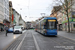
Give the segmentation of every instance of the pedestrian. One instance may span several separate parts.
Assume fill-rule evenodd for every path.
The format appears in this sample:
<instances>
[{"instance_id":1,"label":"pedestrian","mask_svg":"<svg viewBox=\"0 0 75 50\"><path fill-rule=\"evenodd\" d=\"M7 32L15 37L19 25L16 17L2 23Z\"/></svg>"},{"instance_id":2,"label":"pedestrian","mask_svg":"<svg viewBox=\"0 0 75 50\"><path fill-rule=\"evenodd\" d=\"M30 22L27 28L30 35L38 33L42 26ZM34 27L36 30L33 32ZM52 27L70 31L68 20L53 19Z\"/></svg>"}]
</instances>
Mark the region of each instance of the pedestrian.
<instances>
[{"instance_id":1,"label":"pedestrian","mask_svg":"<svg viewBox=\"0 0 75 50\"><path fill-rule=\"evenodd\" d=\"M7 25L5 28L6 32L6 36L7 36L8 30L9 29Z\"/></svg>"},{"instance_id":2,"label":"pedestrian","mask_svg":"<svg viewBox=\"0 0 75 50\"><path fill-rule=\"evenodd\" d=\"M2 33L3 29L1 26L1 31Z\"/></svg>"}]
</instances>

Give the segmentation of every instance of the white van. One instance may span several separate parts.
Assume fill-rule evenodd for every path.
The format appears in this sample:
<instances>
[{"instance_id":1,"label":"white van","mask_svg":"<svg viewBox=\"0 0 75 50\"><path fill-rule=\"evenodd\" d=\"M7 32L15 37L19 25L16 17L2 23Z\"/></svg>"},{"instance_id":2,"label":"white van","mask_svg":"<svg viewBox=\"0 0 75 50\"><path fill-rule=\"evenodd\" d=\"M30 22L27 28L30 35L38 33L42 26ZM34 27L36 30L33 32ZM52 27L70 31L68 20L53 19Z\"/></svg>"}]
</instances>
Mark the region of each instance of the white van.
<instances>
[{"instance_id":1,"label":"white van","mask_svg":"<svg viewBox=\"0 0 75 50\"><path fill-rule=\"evenodd\" d=\"M14 32L13 30L14 35L16 33L21 33L22 35L22 27L20 26L14 26Z\"/></svg>"}]
</instances>

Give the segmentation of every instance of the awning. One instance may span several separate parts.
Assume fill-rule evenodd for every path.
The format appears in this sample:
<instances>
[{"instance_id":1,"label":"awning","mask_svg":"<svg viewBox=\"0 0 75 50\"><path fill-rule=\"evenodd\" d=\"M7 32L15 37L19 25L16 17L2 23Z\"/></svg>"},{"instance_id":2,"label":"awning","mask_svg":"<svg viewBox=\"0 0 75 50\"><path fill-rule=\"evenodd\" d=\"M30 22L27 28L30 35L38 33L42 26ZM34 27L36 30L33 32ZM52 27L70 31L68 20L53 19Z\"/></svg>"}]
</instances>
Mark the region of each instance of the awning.
<instances>
[{"instance_id":1,"label":"awning","mask_svg":"<svg viewBox=\"0 0 75 50\"><path fill-rule=\"evenodd\" d=\"M74 24L75 24L75 22L69 22Z\"/></svg>"},{"instance_id":2,"label":"awning","mask_svg":"<svg viewBox=\"0 0 75 50\"><path fill-rule=\"evenodd\" d=\"M0 24L4 26L3 22L2 24L1 22Z\"/></svg>"}]
</instances>

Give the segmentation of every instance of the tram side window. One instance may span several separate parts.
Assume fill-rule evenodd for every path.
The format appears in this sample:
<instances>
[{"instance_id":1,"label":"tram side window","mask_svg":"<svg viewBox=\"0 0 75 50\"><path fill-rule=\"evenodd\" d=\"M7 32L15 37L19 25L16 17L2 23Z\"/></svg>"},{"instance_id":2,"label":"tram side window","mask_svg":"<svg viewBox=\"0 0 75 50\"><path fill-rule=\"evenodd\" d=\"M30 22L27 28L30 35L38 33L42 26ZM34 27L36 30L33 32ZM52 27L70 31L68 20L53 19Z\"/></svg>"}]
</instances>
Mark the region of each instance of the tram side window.
<instances>
[{"instance_id":1,"label":"tram side window","mask_svg":"<svg viewBox=\"0 0 75 50\"><path fill-rule=\"evenodd\" d=\"M45 22L44 25L44 29L47 29L47 22Z\"/></svg>"},{"instance_id":2,"label":"tram side window","mask_svg":"<svg viewBox=\"0 0 75 50\"><path fill-rule=\"evenodd\" d=\"M45 30L47 28L45 24L44 27Z\"/></svg>"}]
</instances>

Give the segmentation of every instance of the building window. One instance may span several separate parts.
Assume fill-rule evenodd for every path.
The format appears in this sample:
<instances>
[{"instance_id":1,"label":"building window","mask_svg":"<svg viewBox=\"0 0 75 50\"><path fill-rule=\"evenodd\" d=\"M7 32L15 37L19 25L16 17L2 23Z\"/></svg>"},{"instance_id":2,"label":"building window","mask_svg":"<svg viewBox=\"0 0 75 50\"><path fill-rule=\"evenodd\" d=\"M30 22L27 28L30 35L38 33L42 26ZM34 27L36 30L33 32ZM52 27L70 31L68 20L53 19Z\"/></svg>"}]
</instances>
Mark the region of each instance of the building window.
<instances>
[{"instance_id":1,"label":"building window","mask_svg":"<svg viewBox=\"0 0 75 50\"><path fill-rule=\"evenodd\" d=\"M75 24L73 24L73 25L75 29Z\"/></svg>"},{"instance_id":2,"label":"building window","mask_svg":"<svg viewBox=\"0 0 75 50\"><path fill-rule=\"evenodd\" d=\"M67 16L66 19L67 20L68 20Z\"/></svg>"},{"instance_id":3,"label":"building window","mask_svg":"<svg viewBox=\"0 0 75 50\"><path fill-rule=\"evenodd\" d=\"M0 6L0 11L3 12L3 8L4 7Z\"/></svg>"},{"instance_id":4,"label":"building window","mask_svg":"<svg viewBox=\"0 0 75 50\"><path fill-rule=\"evenodd\" d=\"M64 17L63 20L64 22Z\"/></svg>"},{"instance_id":5,"label":"building window","mask_svg":"<svg viewBox=\"0 0 75 50\"><path fill-rule=\"evenodd\" d=\"M0 3L3 4L3 0L0 0Z\"/></svg>"}]
</instances>

